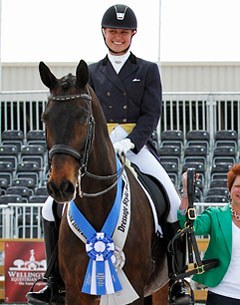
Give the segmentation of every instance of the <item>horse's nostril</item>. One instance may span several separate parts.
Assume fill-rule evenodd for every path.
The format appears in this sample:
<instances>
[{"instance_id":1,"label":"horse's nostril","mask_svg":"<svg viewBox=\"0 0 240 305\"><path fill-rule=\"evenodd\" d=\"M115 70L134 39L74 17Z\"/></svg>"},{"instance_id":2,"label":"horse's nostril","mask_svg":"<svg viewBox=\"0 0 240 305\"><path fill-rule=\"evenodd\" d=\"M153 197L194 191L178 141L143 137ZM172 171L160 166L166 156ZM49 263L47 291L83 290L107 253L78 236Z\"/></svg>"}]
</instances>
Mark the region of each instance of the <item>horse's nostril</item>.
<instances>
[{"instance_id":1,"label":"horse's nostril","mask_svg":"<svg viewBox=\"0 0 240 305\"><path fill-rule=\"evenodd\" d=\"M61 202L68 201L72 199L75 192L75 187L73 183L68 180L64 180L59 186L54 183L53 181L49 181L47 185L48 192L50 196L54 198L56 201Z\"/></svg>"},{"instance_id":2,"label":"horse's nostril","mask_svg":"<svg viewBox=\"0 0 240 305\"><path fill-rule=\"evenodd\" d=\"M57 189L56 185L52 182L48 182L47 185L47 189L50 196L54 197L55 192L56 194Z\"/></svg>"},{"instance_id":3,"label":"horse's nostril","mask_svg":"<svg viewBox=\"0 0 240 305\"><path fill-rule=\"evenodd\" d=\"M63 195L72 194L74 193L75 189L74 185L70 181L66 180L68 181L63 181L60 186L60 189Z\"/></svg>"}]
</instances>

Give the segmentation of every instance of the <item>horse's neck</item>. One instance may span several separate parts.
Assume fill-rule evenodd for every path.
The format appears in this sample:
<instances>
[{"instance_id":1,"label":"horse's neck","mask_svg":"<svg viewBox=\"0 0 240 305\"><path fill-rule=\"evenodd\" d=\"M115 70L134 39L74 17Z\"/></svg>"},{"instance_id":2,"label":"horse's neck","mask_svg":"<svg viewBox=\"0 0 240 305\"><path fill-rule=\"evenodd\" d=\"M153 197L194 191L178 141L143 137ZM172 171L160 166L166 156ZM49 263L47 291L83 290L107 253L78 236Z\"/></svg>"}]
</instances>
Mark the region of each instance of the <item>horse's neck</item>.
<instances>
[{"instance_id":1,"label":"horse's neck","mask_svg":"<svg viewBox=\"0 0 240 305\"><path fill-rule=\"evenodd\" d=\"M102 141L100 137L96 137L96 144L89 159L89 170L93 171L99 175L101 175L105 176L114 174L116 171L116 159L114 151L110 139L106 139L105 137Z\"/></svg>"},{"instance_id":2,"label":"horse's neck","mask_svg":"<svg viewBox=\"0 0 240 305\"><path fill-rule=\"evenodd\" d=\"M82 198L78 198L77 202L79 202L79 208L86 217L95 229L96 231L100 231L111 210L113 204L115 199L116 191L116 186L113 185L117 178L111 177L107 179L101 179L101 178L110 176L116 174L116 162L115 155L111 148L111 142L108 146L106 143L102 143L102 149L93 149L93 150L89 159L87 170L90 174L96 175L96 177L85 175L82 179L82 192L95 195L92 197L86 196ZM114 188L111 188L112 184Z\"/></svg>"},{"instance_id":3,"label":"horse's neck","mask_svg":"<svg viewBox=\"0 0 240 305\"><path fill-rule=\"evenodd\" d=\"M91 168L95 171L97 170L99 174L104 175L108 175L113 174L116 170L116 159L112 143L109 136L105 119L102 109L99 104L93 104L93 110L95 121L95 135L93 143L91 158L89 161Z\"/></svg>"}]
</instances>

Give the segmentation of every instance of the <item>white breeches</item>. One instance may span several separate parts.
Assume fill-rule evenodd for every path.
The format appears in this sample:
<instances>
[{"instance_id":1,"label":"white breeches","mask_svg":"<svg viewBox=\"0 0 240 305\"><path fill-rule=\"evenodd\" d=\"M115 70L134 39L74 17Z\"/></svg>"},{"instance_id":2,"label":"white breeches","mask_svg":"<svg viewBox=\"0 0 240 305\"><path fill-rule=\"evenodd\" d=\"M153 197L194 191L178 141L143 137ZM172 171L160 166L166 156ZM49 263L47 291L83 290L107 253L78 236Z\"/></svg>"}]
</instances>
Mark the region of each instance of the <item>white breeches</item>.
<instances>
[{"instance_id":1,"label":"white breeches","mask_svg":"<svg viewBox=\"0 0 240 305\"><path fill-rule=\"evenodd\" d=\"M137 165L141 172L148 174L156 178L163 186L166 191L169 198L170 206L170 210L167 219L169 223L175 222L178 220L177 216L177 212L179 208L180 203L180 199L175 187L167 173L156 158L154 156L148 149L145 145L138 154L135 154L130 151L127 155L129 161Z\"/></svg>"},{"instance_id":2,"label":"white breeches","mask_svg":"<svg viewBox=\"0 0 240 305\"><path fill-rule=\"evenodd\" d=\"M53 213L53 206L52 208L53 202L53 198L50 196L48 196L47 200L46 200L42 209L42 216L45 220L50 221L55 221L55 219ZM64 210L66 206L66 205L65 203L62 211L63 214L64 212Z\"/></svg>"},{"instance_id":3,"label":"white breeches","mask_svg":"<svg viewBox=\"0 0 240 305\"><path fill-rule=\"evenodd\" d=\"M167 173L156 158L154 156L148 149L145 145L138 154L135 154L131 151L128 152L126 157L131 162L137 165L142 172L151 175L157 179L164 187L168 195L170 204L170 209L169 214L166 220L171 223L178 220L177 216L177 212L179 208L180 203L180 199L174 185L171 180ZM52 205L53 199L49 196L44 205L42 210L42 214L43 218L49 221L54 221L54 218L52 210ZM127 136L126 131L122 129L122 127L118 126L111 132L110 137L113 143L121 140Z\"/></svg>"},{"instance_id":4,"label":"white breeches","mask_svg":"<svg viewBox=\"0 0 240 305\"><path fill-rule=\"evenodd\" d=\"M52 206L53 202L53 199L50 195L45 202L43 207L42 210L42 217L48 221L55 221L55 219L53 213Z\"/></svg>"},{"instance_id":5,"label":"white breeches","mask_svg":"<svg viewBox=\"0 0 240 305\"><path fill-rule=\"evenodd\" d=\"M141 172L151 175L157 179L162 184L166 191L168 195L170 204L170 209L169 214L166 220L171 223L178 221L177 212L179 208L180 202L180 198L177 192L175 187L167 173L159 162L154 156L148 149L145 145L138 154L135 154L131 151L128 152L126 156L129 161L137 165ZM120 126L118 126L111 132L110 137L113 143L120 141L128 136L127 132Z\"/></svg>"}]
</instances>

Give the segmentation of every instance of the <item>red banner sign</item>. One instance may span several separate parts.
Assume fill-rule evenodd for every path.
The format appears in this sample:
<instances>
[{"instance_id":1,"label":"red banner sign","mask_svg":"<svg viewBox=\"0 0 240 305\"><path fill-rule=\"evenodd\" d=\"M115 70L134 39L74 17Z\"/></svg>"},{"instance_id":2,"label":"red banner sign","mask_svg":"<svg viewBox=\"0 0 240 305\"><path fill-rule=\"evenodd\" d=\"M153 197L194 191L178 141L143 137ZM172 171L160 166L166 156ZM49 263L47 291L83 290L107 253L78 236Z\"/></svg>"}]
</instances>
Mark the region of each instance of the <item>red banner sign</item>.
<instances>
[{"instance_id":1,"label":"red banner sign","mask_svg":"<svg viewBox=\"0 0 240 305\"><path fill-rule=\"evenodd\" d=\"M26 303L26 299L25 296L37 279L41 278L44 274L46 269L46 264L44 244L42 241L30 241L32 242L24 241L10 241L5 243L5 302L14 303ZM41 282L36 284L34 291L41 289L45 285Z\"/></svg>"}]
</instances>

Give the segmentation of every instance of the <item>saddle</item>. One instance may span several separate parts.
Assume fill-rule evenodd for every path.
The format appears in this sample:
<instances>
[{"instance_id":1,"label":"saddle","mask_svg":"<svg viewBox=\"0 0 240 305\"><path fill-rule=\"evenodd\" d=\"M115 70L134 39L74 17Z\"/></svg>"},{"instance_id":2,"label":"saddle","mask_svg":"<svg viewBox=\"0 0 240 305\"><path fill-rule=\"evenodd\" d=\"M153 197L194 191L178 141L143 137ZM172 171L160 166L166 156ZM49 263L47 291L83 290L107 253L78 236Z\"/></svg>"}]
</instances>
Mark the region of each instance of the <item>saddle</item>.
<instances>
[{"instance_id":1,"label":"saddle","mask_svg":"<svg viewBox=\"0 0 240 305\"><path fill-rule=\"evenodd\" d=\"M163 185L154 177L150 175L141 172L140 170L135 164L131 163L131 168L132 166L137 174L137 178L146 190L150 196L152 200L157 213L158 223L159 225L164 226L168 212L169 214L170 204L169 199L166 191Z\"/></svg>"}]
</instances>

